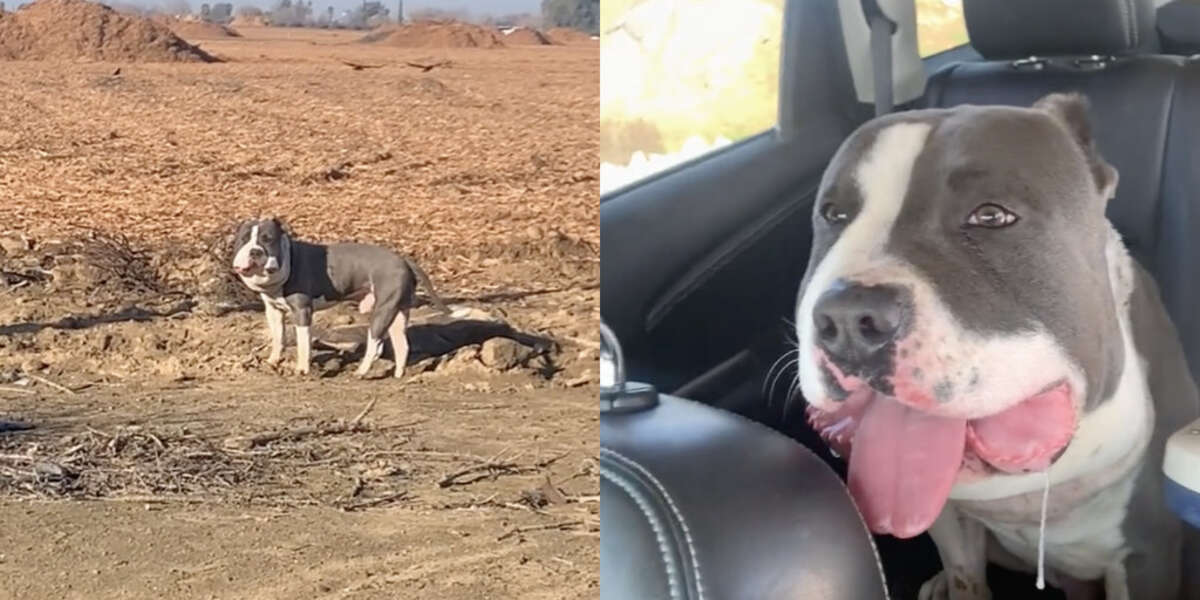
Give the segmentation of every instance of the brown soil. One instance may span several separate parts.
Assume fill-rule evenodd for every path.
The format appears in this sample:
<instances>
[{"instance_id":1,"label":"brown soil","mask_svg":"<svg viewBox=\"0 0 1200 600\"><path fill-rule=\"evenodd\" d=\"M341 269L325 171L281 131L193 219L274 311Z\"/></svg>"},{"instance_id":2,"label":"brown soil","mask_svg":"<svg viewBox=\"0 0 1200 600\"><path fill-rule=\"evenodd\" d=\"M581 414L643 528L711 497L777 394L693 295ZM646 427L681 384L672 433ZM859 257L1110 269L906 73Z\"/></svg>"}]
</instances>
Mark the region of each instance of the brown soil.
<instances>
[{"instance_id":1,"label":"brown soil","mask_svg":"<svg viewBox=\"0 0 1200 600\"><path fill-rule=\"evenodd\" d=\"M506 45L530 45L534 46L545 45L550 45L555 43L542 32L535 29L521 27L503 35L502 39Z\"/></svg>"},{"instance_id":2,"label":"brown soil","mask_svg":"<svg viewBox=\"0 0 1200 600\"><path fill-rule=\"evenodd\" d=\"M405 48L497 48L505 46L504 36L493 28L458 22L419 22L397 26L384 26L363 36L359 41L366 43L374 43Z\"/></svg>"},{"instance_id":3,"label":"brown soil","mask_svg":"<svg viewBox=\"0 0 1200 600\"><path fill-rule=\"evenodd\" d=\"M0 589L13 598L581 598L596 596L596 379L598 303L597 144L598 53L590 48L444 49L435 53L353 42L356 33L263 28L205 44L229 62L213 64L101 64L9 62L0 105L0 388ZM305 240L377 242L406 252L428 271L442 296L469 314L450 320L418 307L410 331L414 351L405 380L391 379L387 353L366 382L351 375L361 352L318 347L312 377L291 375L292 347L279 370L265 365L265 322L253 298L228 277L225 263L234 220L265 213L282 215ZM361 339L363 317L344 305L316 315L316 336L339 344ZM4 432L4 420L32 424L31 431ZM443 64L424 73L406 63ZM342 61L380 66L355 71Z\"/></svg>"},{"instance_id":4,"label":"brown soil","mask_svg":"<svg viewBox=\"0 0 1200 600\"><path fill-rule=\"evenodd\" d=\"M195 20L183 20L170 17L161 17L159 21L166 25L178 36L186 40L209 39L220 39L234 37L241 37L241 34L231 27L225 25Z\"/></svg>"},{"instance_id":5,"label":"brown soil","mask_svg":"<svg viewBox=\"0 0 1200 600\"><path fill-rule=\"evenodd\" d=\"M546 36L555 43L567 45L594 45L598 46L598 40L594 40L591 35L583 31L571 28L559 27L552 28L545 32Z\"/></svg>"},{"instance_id":6,"label":"brown soil","mask_svg":"<svg viewBox=\"0 0 1200 600\"><path fill-rule=\"evenodd\" d=\"M6 599L150 599L167 598L274 599L314 598L577 599L598 595L598 521L594 390L525 391L518 380L492 379L490 391L454 389L435 384L383 381L343 385L336 393L323 383L282 381L263 376L239 381L169 388L99 385L75 396L47 391L36 396L3 396L5 418L38 425L34 430L0 434L0 586ZM371 410L352 428L353 420L374 400Z\"/></svg>"},{"instance_id":7,"label":"brown soil","mask_svg":"<svg viewBox=\"0 0 1200 600\"><path fill-rule=\"evenodd\" d=\"M212 56L176 36L167 26L145 18L119 13L106 6L82 0L38 0L14 12L0 15L0 59L17 60L53 60L57 59L120 62L210 62L215 60Z\"/></svg>"}]
</instances>

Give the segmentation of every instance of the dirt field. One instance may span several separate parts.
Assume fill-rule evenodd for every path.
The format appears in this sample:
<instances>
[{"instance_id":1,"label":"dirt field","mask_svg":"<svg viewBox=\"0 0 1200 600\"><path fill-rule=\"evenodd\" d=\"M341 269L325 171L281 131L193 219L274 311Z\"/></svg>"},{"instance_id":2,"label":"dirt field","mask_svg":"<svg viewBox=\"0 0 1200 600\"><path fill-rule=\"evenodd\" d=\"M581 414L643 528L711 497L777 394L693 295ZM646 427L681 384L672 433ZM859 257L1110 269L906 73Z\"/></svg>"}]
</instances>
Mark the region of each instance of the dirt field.
<instances>
[{"instance_id":1,"label":"dirt field","mask_svg":"<svg viewBox=\"0 0 1200 600\"><path fill-rule=\"evenodd\" d=\"M360 33L239 27L240 38L191 40L223 63L2 62L6 84L0 87L0 523L0 598L582 598L597 594L596 366L598 306L597 139L598 49L586 46L513 47L497 49L408 49L356 42ZM318 348L312 377L292 375L293 347L279 370L265 365L265 324L255 301L230 278L225 262L235 221L260 214L279 214L303 238L322 241L354 240L388 245L414 256L461 318L449 319L423 307L415 311L407 378L392 380L388 353L365 382L351 374L362 351ZM344 307L317 314L316 337L354 345L366 318Z\"/></svg>"}]
</instances>

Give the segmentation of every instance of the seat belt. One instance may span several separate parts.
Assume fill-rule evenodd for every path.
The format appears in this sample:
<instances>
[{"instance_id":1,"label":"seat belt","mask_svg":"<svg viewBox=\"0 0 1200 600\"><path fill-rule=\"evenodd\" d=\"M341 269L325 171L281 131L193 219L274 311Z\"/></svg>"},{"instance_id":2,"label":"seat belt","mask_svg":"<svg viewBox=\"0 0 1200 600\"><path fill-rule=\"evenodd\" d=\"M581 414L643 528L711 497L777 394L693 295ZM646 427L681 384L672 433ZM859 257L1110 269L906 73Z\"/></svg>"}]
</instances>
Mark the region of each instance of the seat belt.
<instances>
[{"instance_id":1,"label":"seat belt","mask_svg":"<svg viewBox=\"0 0 1200 600\"><path fill-rule=\"evenodd\" d=\"M875 116L881 116L892 111L894 107L892 76L892 46L891 39L897 28L896 24L885 15L876 0L861 0L862 9L870 29L870 45L872 60Z\"/></svg>"}]
</instances>

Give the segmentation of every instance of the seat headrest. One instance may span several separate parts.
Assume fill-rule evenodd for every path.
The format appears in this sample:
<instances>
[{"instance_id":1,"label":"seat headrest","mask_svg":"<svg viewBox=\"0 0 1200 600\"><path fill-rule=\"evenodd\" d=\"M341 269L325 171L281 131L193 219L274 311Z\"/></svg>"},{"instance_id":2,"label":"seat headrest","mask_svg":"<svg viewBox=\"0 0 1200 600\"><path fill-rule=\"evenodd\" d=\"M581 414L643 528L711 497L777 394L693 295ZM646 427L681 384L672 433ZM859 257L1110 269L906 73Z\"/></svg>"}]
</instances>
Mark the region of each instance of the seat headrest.
<instances>
[{"instance_id":1,"label":"seat headrest","mask_svg":"<svg viewBox=\"0 0 1200 600\"><path fill-rule=\"evenodd\" d=\"M1156 22L1164 53L1174 54L1189 55L1200 53L1200 0L1174 0L1157 8Z\"/></svg>"},{"instance_id":2,"label":"seat headrest","mask_svg":"<svg viewBox=\"0 0 1200 600\"><path fill-rule=\"evenodd\" d=\"M1033 56L1077 55L1121 55L1147 49L1151 45L1156 49L1158 44L1154 29L1154 0L963 0L964 15L971 44L985 59L1012 59Z\"/></svg>"}]
</instances>

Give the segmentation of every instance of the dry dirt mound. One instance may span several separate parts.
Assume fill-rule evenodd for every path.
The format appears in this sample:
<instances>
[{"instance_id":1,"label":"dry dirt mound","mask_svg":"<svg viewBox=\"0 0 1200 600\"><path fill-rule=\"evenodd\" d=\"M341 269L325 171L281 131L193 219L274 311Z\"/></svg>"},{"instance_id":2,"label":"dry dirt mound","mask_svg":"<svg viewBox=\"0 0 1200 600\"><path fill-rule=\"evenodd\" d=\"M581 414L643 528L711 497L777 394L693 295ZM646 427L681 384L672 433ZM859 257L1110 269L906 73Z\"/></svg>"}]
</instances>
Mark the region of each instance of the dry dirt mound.
<instances>
[{"instance_id":1,"label":"dry dirt mound","mask_svg":"<svg viewBox=\"0 0 1200 600\"><path fill-rule=\"evenodd\" d=\"M252 15L248 16L244 15L235 17L230 24L233 27L264 27L268 25L266 18L260 15Z\"/></svg>"},{"instance_id":2,"label":"dry dirt mound","mask_svg":"<svg viewBox=\"0 0 1200 600\"><path fill-rule=\"evenodd\" d=\"M542 32L534 29L523 27L520 27L505 31L503 39L506 45L550 45L555 43Z\"/></svg>"},{"instance_id":3,"label":"dry dirt mound","mask_svg":"<svg viewBox=\"0 0 1200 600\"><path fill-rule=\"evenodd\" d=\"M598 45L598 41L586 32L572 28L560 27L550 29L546 32L546 36L553 43L568 45Z\"/></svg>"},{"instance_id":4,"label":"dry dirt mound","mask_svg":"<svg viewBox=\"0 0 1200 600\"><path fill-rule=\"evenodd\" d=\"M215 58L177 36L166 26L148 19L119 13L106 6L82 0L40 0L24 6L14 13L0 16L0 58L14 60L78 59L119 62L216 62Z\"/></svg>"},{"instance_id":5,"label":"dry dirt mound","mask_svg":"<svg viewBox=\"0 0 1200 600\"><path fill-rule=\"evenodd\" d=\"M169 27L173 33L186 40L205 39L218 39L242 37L240 33L228 26L220 24L196 20L184 20L171 17L161 17L160 22Z\"/></svg>"},{"instance_id":6,"label":"dry dirt mound","mask_svg":"<svg viewBox=\"0 0 1200 600\"><path fill-rule=\"evenodd\" d=\"M362 37L359 41L366 43L375 43L399 47L475 48L494 48L506 46L501 34L492 28L457 22L419 22L398 26L382 27Z\"/></svg>"}]
</instances>

